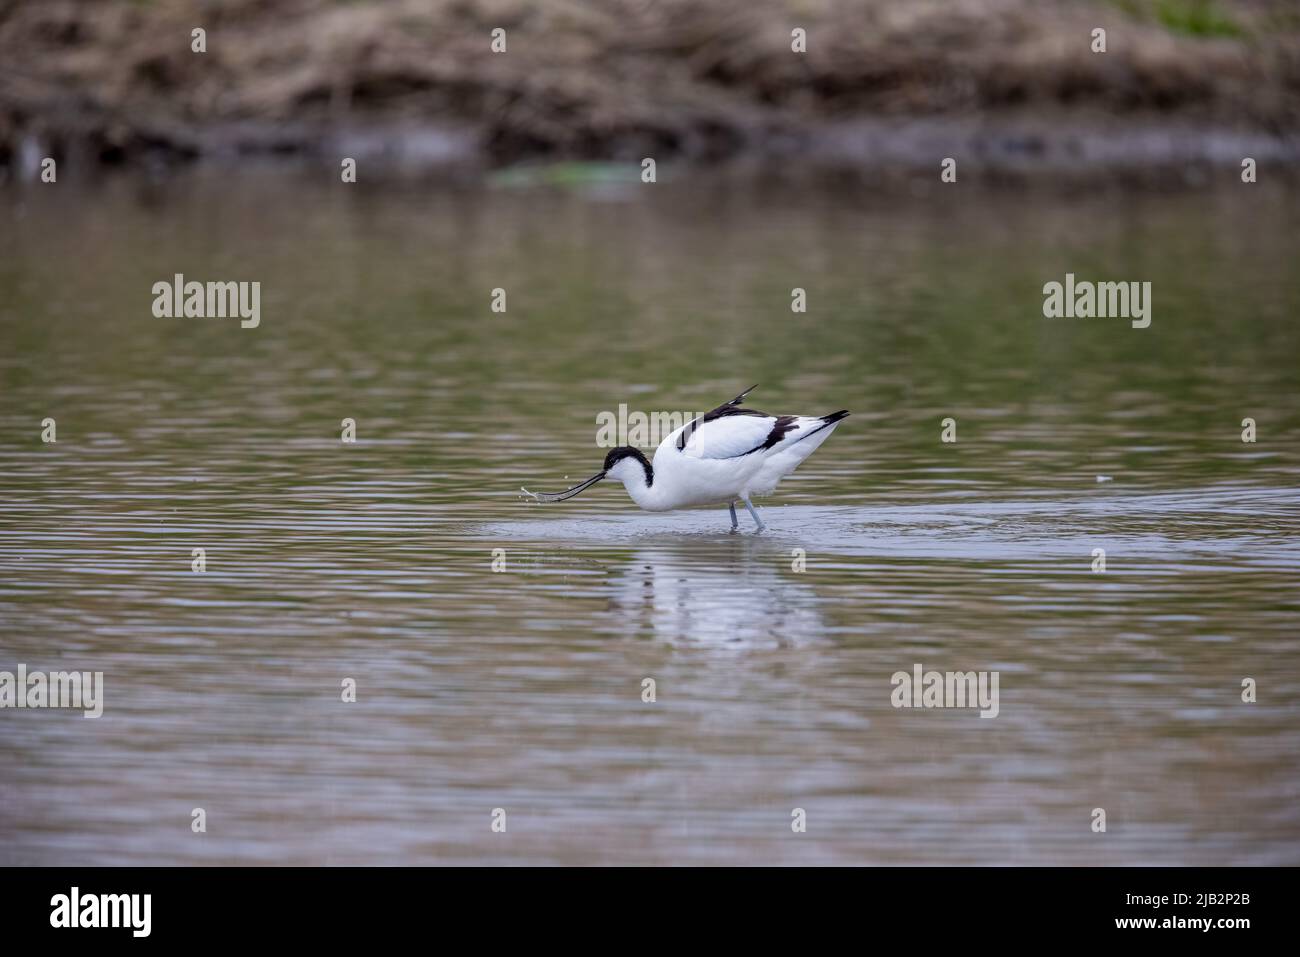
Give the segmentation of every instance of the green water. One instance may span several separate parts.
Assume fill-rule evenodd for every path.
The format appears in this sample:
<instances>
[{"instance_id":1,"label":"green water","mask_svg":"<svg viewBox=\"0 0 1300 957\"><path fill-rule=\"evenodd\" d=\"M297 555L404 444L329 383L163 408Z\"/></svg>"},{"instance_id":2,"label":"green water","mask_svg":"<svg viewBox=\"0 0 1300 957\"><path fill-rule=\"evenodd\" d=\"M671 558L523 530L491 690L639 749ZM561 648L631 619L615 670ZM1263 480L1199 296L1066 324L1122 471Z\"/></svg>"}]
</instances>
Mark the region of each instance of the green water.
<instances>
[{"instance_id":1,"label":"green water","mask_svg":"<svg viewBox=\"0 0 1300 957\"><path fill-rule=\"evenodd\" d=\"M52 710L0 710L0 863L1300 863L1298 575L1300 196L1260 185L1159 195L932 188L899 196L848 183L819 189L683 173L655 186L498 179L494 184L314 184L306 172L243 173L6 189L0 201L0 670L103 670L104 717ZM600 468L595 417L604 410L705 411L756 381L752 405L777 413L854 412L764 507L770 533L729 535L725 509L643 514L610 482L559 506L525 502L519 488L560 490ZM1065 277L1152 282L1153 322L1043 318L1043 285ZM151 287L174 276L261 282L261 322L153 317ZM1000 713L892 708L890 676L924 668L1000 672ZM790 311L792 288L807 290L807 313ZM807 811L807 833L791 833L791 809ZM356 420L356 443L340 442L342 419ZM507 811L507 833L490 830L494 807ZM190 831L196 807L207 811L207 834ZM40 441L44 418L57 421L57 442ZM1258 682L1257 702L1240 700L1245 677ZM343 679L356 680L357 702L340 701ZM1107 833L1090 830L1096 807L1107 810ZM941 420L952 417L957 441L941 442Z\"/></svg>"}]
</instances>

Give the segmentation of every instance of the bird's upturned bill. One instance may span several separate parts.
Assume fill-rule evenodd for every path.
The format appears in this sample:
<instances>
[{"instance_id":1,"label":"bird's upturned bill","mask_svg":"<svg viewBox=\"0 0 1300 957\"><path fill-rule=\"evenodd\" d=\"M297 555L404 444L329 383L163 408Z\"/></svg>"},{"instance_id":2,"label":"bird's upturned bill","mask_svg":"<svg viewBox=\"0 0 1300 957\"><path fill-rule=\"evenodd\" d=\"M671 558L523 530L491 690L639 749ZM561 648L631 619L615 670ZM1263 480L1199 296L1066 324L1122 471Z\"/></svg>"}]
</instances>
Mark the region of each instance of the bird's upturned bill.
<instances>
[{"instance_id":1,"label":"bird's upturned bill","mask_svg":"<svg viewBox=\"0 0 1300 957\"><path fill-rule=\"evenodd\" d=\"M535 493L521 487L523 491L539 502L549 503L563 501L577 495L592 485L605 478L605 472L601 471L589 479L563 492L557 493Z\"/></svg>"}]
</instances>

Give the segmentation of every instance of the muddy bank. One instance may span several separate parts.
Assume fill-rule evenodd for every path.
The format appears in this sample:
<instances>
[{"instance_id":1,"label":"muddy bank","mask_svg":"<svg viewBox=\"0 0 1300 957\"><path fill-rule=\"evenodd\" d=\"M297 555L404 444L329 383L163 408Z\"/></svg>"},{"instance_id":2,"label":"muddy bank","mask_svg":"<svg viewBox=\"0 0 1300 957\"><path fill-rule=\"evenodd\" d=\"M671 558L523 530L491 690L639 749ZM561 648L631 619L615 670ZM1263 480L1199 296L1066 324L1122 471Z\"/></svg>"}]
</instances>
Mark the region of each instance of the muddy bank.
<instances>
[{"instance_id":1,"label":"muddy bank","mask_svg":"<svg viewBox=\"0 0 1300 957\"><path fill-rule=\"evenodd\" d=\"M936 156L959 155L983 172L1019 172L1232 165L1244 154L1284 168L1300 158L1300 14L1287 2L1210 3L1206 0L1135 0L1049 4L1025 0L805 0L752 0L720 3L467 0L446 3L229 0L199 6L181 2L0 2L0 169L28 179L47 155L76 166L168 164L202 158L352 156L396 170L568 159L796 162L872 170L934 166ZM806 30L807 53L792 52L792 29ZM1106 53L1092 51L1097 27L1106 30ZM192 30L204 29L206 52L193 51ZM495 29L504 30L505 52L491 49Z\"/></svg>"}]
</instances>

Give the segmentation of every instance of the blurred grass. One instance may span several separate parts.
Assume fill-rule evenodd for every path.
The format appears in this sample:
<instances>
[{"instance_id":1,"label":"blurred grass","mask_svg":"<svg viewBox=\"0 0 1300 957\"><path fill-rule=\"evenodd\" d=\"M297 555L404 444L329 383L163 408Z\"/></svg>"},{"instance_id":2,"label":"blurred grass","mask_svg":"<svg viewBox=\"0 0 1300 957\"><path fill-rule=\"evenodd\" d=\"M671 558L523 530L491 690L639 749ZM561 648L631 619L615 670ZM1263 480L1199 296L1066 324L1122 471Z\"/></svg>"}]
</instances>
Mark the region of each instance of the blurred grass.
<instances>
[{"instance_id":1,"label":"blurred grass","mask_svg":"<svg viewBox=\"0 0 1300 957\"><path fill-rule=\"evenodd\" d=\"M1216 0L1112 0L1116 6L1137 20L1158 23L1174 34L1200 38L1224 37L1235 38L1247 35L1248 30L1224 10Z\"/></svg>"},{"instance_id":2,"label":"blurred grass","mask_svg":"<svg viewBox=\"0 0 1300 957\"><path fill-rule=\"evenodd\" d=\"M1221 11L1213 0L1158 0L1156 15L1159 22L1174 32L1201 37L1234 37L1242 35L1243 31L1234 21Z\"/></svg>"}]
</instances>

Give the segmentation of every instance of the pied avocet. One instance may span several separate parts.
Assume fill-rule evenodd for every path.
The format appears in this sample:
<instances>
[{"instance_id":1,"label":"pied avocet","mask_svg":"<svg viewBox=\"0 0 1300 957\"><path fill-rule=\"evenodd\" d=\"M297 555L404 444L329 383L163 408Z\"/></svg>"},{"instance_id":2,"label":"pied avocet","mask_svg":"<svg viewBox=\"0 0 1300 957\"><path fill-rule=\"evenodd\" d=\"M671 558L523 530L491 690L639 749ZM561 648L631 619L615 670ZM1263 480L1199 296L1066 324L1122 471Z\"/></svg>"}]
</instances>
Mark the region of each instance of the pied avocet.
<instances>
[{"instance_id":1,"label":"pied avocet","mask_svg":"<svg viewBox=\"0 0 1300 957\"><path fill-rule=\"evenodd\" d=\"M771 493L777 484L813 453L849 413L846 409L824 416L774 415L740 407L741 401L756 387L752 386L737 397L674 431L659 446L651 463L640 450L624 445L608 452L602 469L589 479L561 493L527 493L541 502L557 502L572 498L606 477L621 481L636 504L647 511L664 511L700 505L727 504L733 531L738 527L735 504L739 500L747 507L759 531L767 528L751 502L751 496Z\"/></svg>"}]
</instances>

